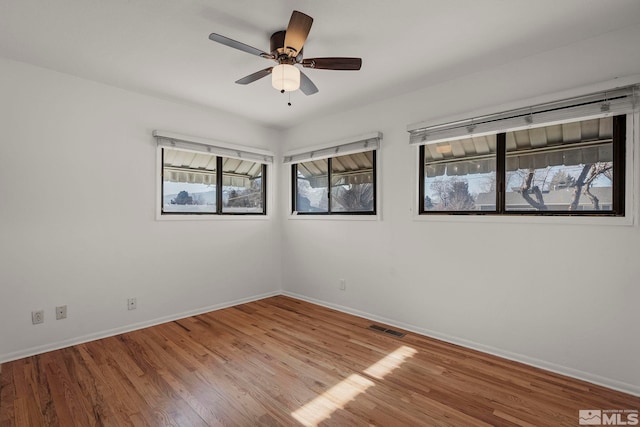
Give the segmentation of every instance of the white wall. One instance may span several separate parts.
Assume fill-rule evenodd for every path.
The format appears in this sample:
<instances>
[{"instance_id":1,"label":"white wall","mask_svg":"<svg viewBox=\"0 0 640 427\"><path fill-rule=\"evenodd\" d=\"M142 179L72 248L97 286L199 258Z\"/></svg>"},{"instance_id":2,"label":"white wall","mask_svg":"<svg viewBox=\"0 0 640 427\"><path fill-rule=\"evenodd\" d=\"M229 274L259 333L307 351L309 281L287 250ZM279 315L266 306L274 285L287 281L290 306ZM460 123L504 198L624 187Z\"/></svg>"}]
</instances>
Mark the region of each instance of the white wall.
<instances>
[{"instance_id":1,"label":"white wall","mask_svg":"<svg viewBox=\"0 0 640 427\"><path fill-rule=\"evenodd\" d=\"M640 66L637 50L640 26L633 26L598 37L345 113L307 121L282 134L226 114L167 102L14 62L0 61L0 361L276 292L282 287L286 292L430 334L640 394L639 288L640 265L637 261L640 238L638 226L594 226L475 220L449 221L416 220L413 216L416 150L408 146L406 124L516 106L581 86L638 73ZM380 156L381 190L381 220L351 221L288 219L288 169L279 165L275 191L279 208L271 210L278 219L223 221L155 221L156 156L151 132L155 128L277 151L314 145L372 131L385 133ZM31 326L30 311L46 309L44 325ZM67 304L70 318L55 322L53 308ZM126 298L138 297L138 310L126 311ZM347 291L338 291L338 279L347 279Z\"/></svg>"},{"instance_id":2,"label":"white wall","mask_svg":"<svg viewBox=\"0 0 640 427\"><path fill-rule=\"evenodd\" d=\"M0 362L24 355L209 308L277 292L280 288L279 225L275 219L199 221L156 221L156 150L152 130L160 129L273 151L278 133L229 115L163 101L16 62L0 60L0 323ZM32 326L30 312L45 309L45 324ZM56 322L53 307L67 304L69 318ZM137 297L138 309L127 312L126 298Z\"/></svg>"},{"instance_id":3,"label":"white wall","mask_svg":"<svg viewBox=\"0 0 640 427\"><path fill-rule=\"evenodd\" d=\"M472 112L496 113L504 108L531 105L546 98L562 97L583 84L597 90L599 82L638 73L640 65L636 44L640 41L640 25L527 58L476 74L345 113L304 122L286 133L284 150L321 144L372 131L384 132L380 156L381 192L381 220L371 221L287 218L283 220L283 287L287 293L400 326L631 392L640 395L640 309L640 264L637 260L640 247L639 226L561 225L551 217L541 223L521 218L514 222L499 219L457 218L447 221L414 218L417 149L408 145L407 124L447 117L468 118ZM284 166L281 178L283 193L289 184L288 169ZM347 291L339 291L339 278L347 279ZM288 198L282 197L281 210L288 209ZM632 197L628 202L638 206Z\"/></svg>"}]
</instances>

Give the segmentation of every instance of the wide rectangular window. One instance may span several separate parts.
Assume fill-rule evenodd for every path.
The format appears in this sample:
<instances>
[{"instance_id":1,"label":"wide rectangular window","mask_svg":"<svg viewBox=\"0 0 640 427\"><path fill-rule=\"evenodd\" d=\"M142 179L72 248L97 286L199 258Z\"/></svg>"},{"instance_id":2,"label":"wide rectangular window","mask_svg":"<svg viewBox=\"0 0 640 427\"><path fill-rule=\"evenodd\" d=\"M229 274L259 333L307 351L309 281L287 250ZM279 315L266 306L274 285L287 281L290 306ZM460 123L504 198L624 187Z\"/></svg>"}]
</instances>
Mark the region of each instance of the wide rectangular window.
<instances>
[{"instance_id":1,"label":"wide rectangular window","mask_svg":"<svg viewBox=\"0 0 640 427\"><path fill-rule=\"evenodd\" d=\"M632 112L636 95L635 88L624 88L613 93L587 96L579 100L567 100L554 105L537 106L515 112L485 117L479 119L419 129L411 131L412 143L419 144L419 214L461 214L560 215L625 216L625 158L627 112ZM500 131L501 125L508 129Z\"/></svg>"},{"instance_id":2,"label":"wide rectangular window","mask_svg":"<svg viewBox=\"0 0 640 427\"><path fill-rule=\"evenodd\" d=\"M267 163L270 158L261 154L246 152L157 136L161 152L161 201L160 214L165 215L200 215L223 214L227 215L266 214L266 183Z\"/></svg>"},{"instance_id":3,"label":"wide rectangular window","mask_svg":"<svg viewBox=\"0 0 640 427\"><path fill-rule=\"evenodd\" d=\"M349 215L375 215L377 206L376 193L376 156L381 134L377 133L363 139L315 151L285 156L285 163L291 163L292 191L292 212L301 215L330 215L334 214Z\"/></svg>"},{"instance_id":4,"label":"wide rectangular window","mask_svg":"<svg viewBox=\"0 0 640 427\"><path fill-rule=\"evenodd\" d=\"M625 116L600 118L466 139L456 140L420 147L421 167L421 213L438 212L443 213L508 213L620 215L624 213L624 174Z\"/></svg>"}]
</instances>

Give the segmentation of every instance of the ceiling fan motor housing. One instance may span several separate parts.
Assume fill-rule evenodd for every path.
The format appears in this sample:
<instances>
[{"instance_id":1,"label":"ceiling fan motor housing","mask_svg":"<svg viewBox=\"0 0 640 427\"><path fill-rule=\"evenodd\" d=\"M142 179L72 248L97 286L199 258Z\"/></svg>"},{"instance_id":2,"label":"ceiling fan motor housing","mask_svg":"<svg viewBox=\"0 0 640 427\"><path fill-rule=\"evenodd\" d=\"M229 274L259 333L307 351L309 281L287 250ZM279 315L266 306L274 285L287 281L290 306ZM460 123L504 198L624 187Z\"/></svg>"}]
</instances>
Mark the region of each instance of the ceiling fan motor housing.
<instances>
[{"instance_id":1,"label":"ceiling fan motor housing","mask_svg":"<svg viewBox=\"0 0 640 427\"><path fill-rule=\"evenodd\" d=\"M284 46L286 31L283 30L273 33L270 39L270 52L279 63L291 64L295 64L295 57L301 53L296 51L294 55L290 57L287 51Z\"/></svg>"}]
</instances>

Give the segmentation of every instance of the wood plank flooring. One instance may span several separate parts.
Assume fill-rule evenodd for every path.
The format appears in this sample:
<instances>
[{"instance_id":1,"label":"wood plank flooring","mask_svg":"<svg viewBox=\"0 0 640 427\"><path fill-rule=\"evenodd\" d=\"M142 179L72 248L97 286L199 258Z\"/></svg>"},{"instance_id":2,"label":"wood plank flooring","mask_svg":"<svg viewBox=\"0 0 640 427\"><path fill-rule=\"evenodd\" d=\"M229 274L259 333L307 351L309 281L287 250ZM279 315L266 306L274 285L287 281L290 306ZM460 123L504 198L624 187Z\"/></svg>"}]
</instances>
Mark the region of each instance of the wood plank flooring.
<instances>
[{"instance_id":1,"label":"wood plank flooring","mask_svg":"<svg viewBox=\"0 0 640 427\"><path fill-rule=\"evenodd\" d=\"M639 398L411 333L402 338L366 329L374 322L283 296L278 296L3 364L0 374L0 426L296 426L300 425L459 426L578 426L578 409L640 409Z\"/></svg>"}]
</instances>

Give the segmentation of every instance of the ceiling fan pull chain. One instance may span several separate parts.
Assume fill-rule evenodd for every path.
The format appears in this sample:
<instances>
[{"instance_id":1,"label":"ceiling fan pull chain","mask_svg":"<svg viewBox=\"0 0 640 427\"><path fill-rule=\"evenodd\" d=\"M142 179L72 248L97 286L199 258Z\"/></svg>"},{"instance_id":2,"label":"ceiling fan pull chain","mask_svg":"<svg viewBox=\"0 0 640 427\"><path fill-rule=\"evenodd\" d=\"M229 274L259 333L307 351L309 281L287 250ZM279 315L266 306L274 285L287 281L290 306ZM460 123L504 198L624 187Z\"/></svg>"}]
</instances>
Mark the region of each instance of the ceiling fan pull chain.
<instances>
[{"instance_id":1,"label":"ceiling fan pull chain","mask_svg":"<svg viewBox=\"0 0 640 427\"><path fill-rule=\"evenodd\" d=\"M289 96L288 106L292 106L291 99L291 92L288 92Z\"/></svg>"}]
</instances>

